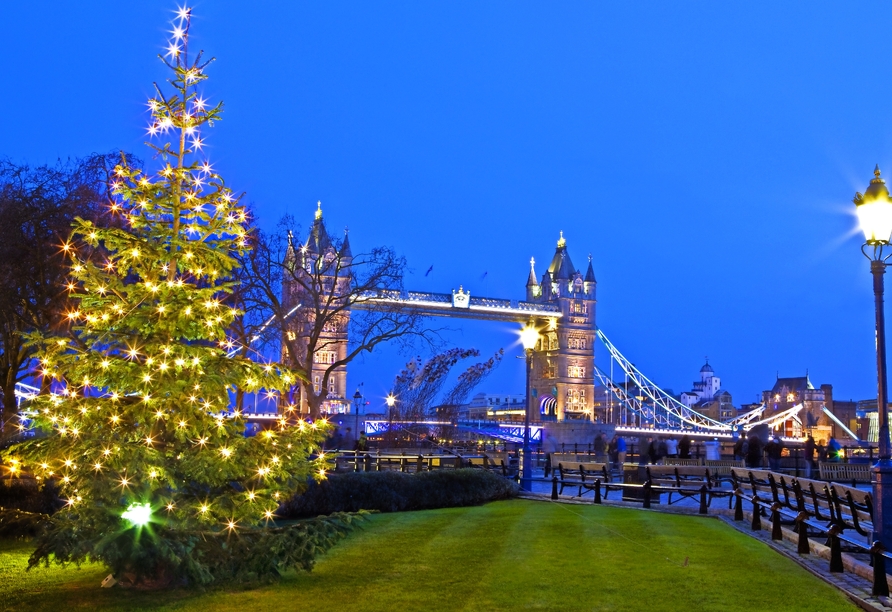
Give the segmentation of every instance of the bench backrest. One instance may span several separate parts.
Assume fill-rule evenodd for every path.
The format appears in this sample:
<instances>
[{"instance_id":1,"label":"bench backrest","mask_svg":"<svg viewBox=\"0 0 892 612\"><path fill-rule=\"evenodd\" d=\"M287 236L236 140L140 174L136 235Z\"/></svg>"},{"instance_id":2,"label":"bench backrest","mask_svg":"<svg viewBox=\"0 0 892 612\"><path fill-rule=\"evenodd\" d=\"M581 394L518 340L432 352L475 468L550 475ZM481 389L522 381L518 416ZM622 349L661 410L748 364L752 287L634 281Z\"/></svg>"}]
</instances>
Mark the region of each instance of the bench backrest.
<instances>
[{"instance_id":1,"label":"bench backrest","mask_svg":"<svg viewBox=\"0 0 892 612\"><path fill-rule=\"evenodd\" d=\"M676 474L676 466L658 465L648 465L647 468L649 474L655 478L675 478Z\"/></svg>"},{"instance_id":2,"label":"bench backrest","mask_svg":"<svg viewBox=\"0 0 892 612\"><path fill-rule=\"evenodd\" d=\"M859 504L864 504L871 499L871 494L869 491L858 489L854 487L844 485L837 483L831 483L834 492L843 499L845 499L847 494L850 494L855 502Z\"/></svg>"},{"instance_id":3,"label":"bench backrest","mask_svg":"<svg viewBox=\"0 0 892 612\"><path fill-rule=\"evenodd\" d=\"M724 467L731 468L745 468L745 462L742 460L706 460L704 466L712 468Z\"/></svg>"},{"instance_id":4,"label":"bench backrest","mask_svg":"<svg viewBox=\"0 0 892 612\"><path fill-rule=\"evenodd\" d=\"M827 462L819 462L819 472L821 479L836 482L849 482L853 480L866 482L870 482L870 470L871 466L868 464L850 464Z\"/></svg>"},{"instance_id":5,"label":"bench backrest","mask_svg":"<svg viewBox=\"0 0 892 612\"><path fill-rule=\"evenodd\" d=\"M562 463L566 466L582 462L592 462L595 458L595 454L585 453L551 453L551 465L555 466Z\"/></svg>"},{"instance_id":6,"label":"bench backrest","mask_svg":"<svg viewBox=\"0 0 892 612\"><path fill-rule=\"evenodd\" d=\"M574 476L583 475L593 475L597 476L605 473L606 464L601 462L571 462L559 463L557 467L561 474L562 479L570 474Z\"/></svg>"},{"instance_id":7,"label":"bench backrest","mask_svg":"<svg viewBox=\"0 0 892 612\"><path fill-rule=\"evenodd\" d=\"M701 477L706 479L708 467L702 466L691 465L689 466L676 466L676 471L680 476L693 477Z\"/></svg>"},{"instance_id":8,"label":"bench backrest","mask_svg":"<svg viewBox=\"0 0 892 612\"><path fill-rule=\"evenodd\" d=\"M702 460L700 459L686 459L667 457L663 459L664 465L687 466L699 466L703 465Z\"/></svg>"}]
</instances>

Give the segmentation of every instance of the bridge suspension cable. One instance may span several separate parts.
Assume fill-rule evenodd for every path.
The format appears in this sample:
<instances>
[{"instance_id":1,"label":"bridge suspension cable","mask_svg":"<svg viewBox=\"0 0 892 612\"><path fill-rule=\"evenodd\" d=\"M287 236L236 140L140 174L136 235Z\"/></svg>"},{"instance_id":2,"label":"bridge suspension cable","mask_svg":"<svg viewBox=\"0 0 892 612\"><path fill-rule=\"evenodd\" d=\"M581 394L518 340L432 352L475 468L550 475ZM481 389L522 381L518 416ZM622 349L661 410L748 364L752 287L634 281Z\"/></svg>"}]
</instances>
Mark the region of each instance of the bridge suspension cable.
<instances>
[{"instance_id":1,"label":"bridge suspension cable","mask_svg":"<svg viewBox=\"0 0 892 612\"><path fill-rule=\"evenodd\" d=\"M622 402L631 409L657 425L671 427L681 427L683 423L698 429L719 432L728 432L734 429L731 425L711 418L692 409L663 390L649 379L639 370L611 343L602 330L598 329L597 336L610 354L612 360L616 362L640 394L633 397L628 393L628 386L624 389L612 381L604 382L608 378L599 370L595 370L596 374L610 391Z\"/></svg>"}]
</instances>

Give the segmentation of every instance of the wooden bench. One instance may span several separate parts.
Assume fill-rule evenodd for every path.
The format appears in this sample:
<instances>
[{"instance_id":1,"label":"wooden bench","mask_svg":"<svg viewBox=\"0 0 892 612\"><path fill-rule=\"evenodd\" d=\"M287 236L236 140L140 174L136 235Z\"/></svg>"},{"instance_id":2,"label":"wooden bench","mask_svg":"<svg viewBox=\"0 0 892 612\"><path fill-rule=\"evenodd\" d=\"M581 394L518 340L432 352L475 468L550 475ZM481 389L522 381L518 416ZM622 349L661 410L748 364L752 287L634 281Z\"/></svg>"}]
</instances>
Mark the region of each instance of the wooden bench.
<instances>
[{"instance_id":1,"label":"wooden bench","mask_svg":"<svg viewBox=\"0 0 892 612\"><path fill-rule=\"evenodd\" d=\"M462 459L460 456L448 455L434 455L426 457L427 469L430 471L437 469L452 468L459 468L462 464Z\"/></svg>"},{"instance_id":2,"label":"wooden bench","mask_svg":"<svg viewBox=\"0 0 892 612\"><path fill-rule=\"evenodd\" d=\"M746 468L744 460L706 460L705 465L709 470L714 480L719 483L725 482L732 483L731 470L735 468L740 469Z\"/></svg>"},{"instance_id":3,"label":"wooden bench","mask_svg":"<svg viewBox=\"0 0 892 612\"><path fill-rule=\"evenodd\" d=\"M871 481L871 466L868 464L850 464L830 462L822 462L818 463L820 479L833 482L862 482L866 483Z\"/></svg>"},{"instance_id":4,"label":"wooden bench","mask_svg":"<svg viewBox=\"0 0 892 612\"><path fill-rule=\"evenodd\" d=\"M566 466L582 463L604 462L602 457L600 461L593 453L550 453L551 465L555 470L559 464L563 464Z\"/></svg>"},{"instance_id":5,"label":"wooden bench","mask_svg":"<svg viewBox=\"0 0 892 612\"><path fill-rule=\"evenodd\" d=\"M693 458L689 459L676 458L670 457L665 457L663 460L663 465L672 466L699 466L703 465L702 460Z\"/></svg>"},{"instance_id":6,"label":"wooden bench","mask_svg":"<svg viewBox=\"0 0 892 612\"><path fill-rule=\"evenodd\" d=\"M652 484L668 490L668 504L672 505L672 493L678 494L680 499L697 497L702 493L704 485L707 496L706 503L708 507L714 497L732 497L733 491L729 489L722 489L712 476L709 469L705 466L689 465L675 466L647 466L647 474Z\"/></svg>"},{"instance_id":7,"label":"wooden bench","mask_svg":"<svg viewBox=\"0 0 892 612\"><path fill-rule=\"evenodd\" d=\"M870 492L837 483L830 483L828 487L831 495L832 511L831 521L844 529L853 529L861 535L866 537L869 546L873 525L873 500Z\"/></svg>"},{"instance_id":8,"label":"wooden bench","mask_svg":"<svg viewBox=\"0 0 892 612\"><path fill-rule=\"evenodd\" d=\"M581 496L583 493L582 489L587 482L590 483L598 479L605 483L609 481L607 469L607 464L598 462L580 462L576 463L559 463L557 467L557 472L559 476L559 494L563 494L563 488L576 486L578 490L577 496Z\"/></svg>"},{"instance_id":9,"label":"wooden bench","mask_svg":"<svg viewBox=\"0 0 892 612\"><path fill-rule=\"evenodd\" d=\"M476 457L464 457L467 467L482 469L485 469L496 472L504 476L508 475L507 465L503 459L498 457L493 457L485 453L484 455Z\"/></svg>"}]
</instances>

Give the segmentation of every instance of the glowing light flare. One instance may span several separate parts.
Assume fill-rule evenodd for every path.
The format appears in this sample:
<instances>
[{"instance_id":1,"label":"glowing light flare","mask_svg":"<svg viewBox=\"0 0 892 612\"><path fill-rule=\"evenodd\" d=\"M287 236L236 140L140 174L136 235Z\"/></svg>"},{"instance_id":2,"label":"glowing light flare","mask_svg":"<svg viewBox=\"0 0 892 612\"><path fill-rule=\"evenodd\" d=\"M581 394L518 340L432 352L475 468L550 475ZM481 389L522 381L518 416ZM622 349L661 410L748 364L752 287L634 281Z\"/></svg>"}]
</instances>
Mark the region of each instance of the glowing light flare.
<instances>
[{"instance_id":1,"label":"glowing light flare","mask_svg":"<svg viewBox=\"0 0 892 612\"><path fill-rule=\"evenodd\" d=\"M528 325L520 331L521 342L525 350L531 350L535 348L539 338L539 332L533 325Z\"/></svg>"},{"instance_id":2,"label":"glowing light flare","mask_svg":"<svg viewBox=\"0 0 892 612\"><path fill-rule=\"evenodd\" d=\"M892 233L892 201L878 199L873 201L857 205L856 210L860 228L864 234L868 243L874 243L889 244Z\"/></svg>"},{"instance_id":3,"label":"glowing light flare","mask_svg":"<svg viewBox=\"0 0 892 612\"><path fill-rule=\"evenodd\" d=\"M130 522L133 527L141 527L150 522L152 514L152 509L150 503L143 503L139 504L133 503L121 514L122 518Z\"/></svg>"}]
</instances>

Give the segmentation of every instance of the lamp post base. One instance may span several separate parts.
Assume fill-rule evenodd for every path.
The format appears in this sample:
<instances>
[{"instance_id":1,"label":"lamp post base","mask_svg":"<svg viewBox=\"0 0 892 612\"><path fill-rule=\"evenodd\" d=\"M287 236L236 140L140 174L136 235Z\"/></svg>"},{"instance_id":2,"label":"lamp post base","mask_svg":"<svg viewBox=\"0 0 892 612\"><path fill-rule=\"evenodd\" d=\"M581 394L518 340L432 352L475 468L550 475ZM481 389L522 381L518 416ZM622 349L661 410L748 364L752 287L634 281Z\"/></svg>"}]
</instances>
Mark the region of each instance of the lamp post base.
<instances>
[{"instance_id":1,"label":"lamp post base","mask_svg":"<svg viewBox=\"0 0 892 612\"><path fill-rule=\"evenodd\" d=\"M880 541L886 551L892 550L892 459L880 459L871 469L871 481L873 489L874 525L872 537L873 541Z\"/></svg>"}]
</instances>

